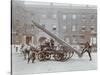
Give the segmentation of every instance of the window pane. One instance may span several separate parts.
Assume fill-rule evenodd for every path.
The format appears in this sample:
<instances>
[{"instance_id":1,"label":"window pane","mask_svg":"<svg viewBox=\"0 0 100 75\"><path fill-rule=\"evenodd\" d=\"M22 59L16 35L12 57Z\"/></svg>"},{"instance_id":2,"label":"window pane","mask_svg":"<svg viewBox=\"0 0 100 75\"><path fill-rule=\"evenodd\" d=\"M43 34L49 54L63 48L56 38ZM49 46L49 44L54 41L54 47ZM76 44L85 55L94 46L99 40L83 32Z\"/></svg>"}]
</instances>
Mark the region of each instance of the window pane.
<instances>
[{"instance_id":1,"label":"window pane","mask_svg":"<svg viewBox=\"0 0 100 75\"><path fill-rule=\"evenodd\" d=\"M63 15L63 20L66 20L66 15Z\"/></svg>"},{"instance_id":2,"label":"window pane","mask_svg":"<svg viewBox=\"0 0 100 75\"><path fill-rule=\"evenodd\" d=\"M56 30L56 26L54 24L53 29L54 30Z\"/></svg>"},{"instance_id":3,"label":"window pane","mask_svg":"<svg viewBox=\"0 0 100 75\"><path fill-rule=\"evenodd\" d=\"M76 44L77 43L76 38L73 38L73 42L72 40L73 44Z\"/></svg>"},{"instance_id":4,"label":"window pane","mask_svg":"<svg viewBox=\"0 0 100 75\"><path fill-rule=\"evenodd\" d=\"M53 18L56 18L56 14L53 14Z\"/></svg>"},{"instance_id":5,"label":"window pane","mask_svg":"<svg viewBox=\"0 0 100 75\"><path fill-rule=\"evenodd\" d=\"M72 16L72 19L76 19L76 15L74 13Z\"/></svg>"},{"instance_id":6,"label":"window pane","mask_svg":"<svg viewBox=\"0 0 100 75\"><path fill-rule=\"evenodd\" d=\"M76 26L74 24L72 27L72 31L76 31Z\"/></svg>"},{"instance_id":7,"label":"window pane","mask_svg":"<svg viewBox=\"0 0 100 75\"><path fill-rule=\"evenodd\" d=\"M66 30L66 26L63 26L63 29Z\"/></svg>"},{"instance_id":8,"label":"window pane","mask_svg":"<svg viewBox=\"0 0 100 75\"><path fill-rule=\"evenodd\" d=\"M96 42L96 37L93 37L93 43L95 46Z\"/></svg>"},{"instance_id":9,"label":"window pane","mask_svg":"<svg viewBox=\"0 0 100 75\"><path fill-rule=\"evenodd\" d=\"M70 42L69 38L66 38L65 40L68 44Z\"/></svg>"},{"instance_id":10,"label":"window pane","mask_svg":"<svg viewBox=\"0 0 100 75\"><path fill-rule=\"evenodd\" d=\"M44 14L43 13L42 18L46 18L46 15Z\"/></svg>"}]
</instances>

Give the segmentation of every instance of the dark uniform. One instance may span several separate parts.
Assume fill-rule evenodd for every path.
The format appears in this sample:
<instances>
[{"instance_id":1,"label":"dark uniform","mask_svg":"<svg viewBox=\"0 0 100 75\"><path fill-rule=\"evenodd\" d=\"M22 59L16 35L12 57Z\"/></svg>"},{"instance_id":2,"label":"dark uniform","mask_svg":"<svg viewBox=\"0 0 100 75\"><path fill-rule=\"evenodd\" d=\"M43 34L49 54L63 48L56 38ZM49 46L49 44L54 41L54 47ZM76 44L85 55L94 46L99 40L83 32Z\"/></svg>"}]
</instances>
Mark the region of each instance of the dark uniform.
<instances>
[{"instance_id":1,"label":"dark uniform","mask_svg":"<svg viewBox=\"0 0 100 75\"><path fill-rule=\"evenodd\" d=\"M16 45L16 52L18 52L18 47Z\"/></svg>"},{"instance_id":2,"label":"dark uniform","mask_svg":"<svg viewBox=\"0 0 100 75\"><path fill-rule=\"evenodd\" d=\"M89 56L91 62L92 58L91 57L91 47L89 43L87 42L86 41L85 46L81 54L83 55L86 51L87 52Z\"/></svg>"},{"instance_id":3,"label":"dark uniform","mask_svg":"<svg viewBox=\"0 0 100 75\"><path fill-rule=\"evenodd\" d=\"M50 41L51 49L54 49L54 40L52 38Z\"/></svg>"}]
</instances>

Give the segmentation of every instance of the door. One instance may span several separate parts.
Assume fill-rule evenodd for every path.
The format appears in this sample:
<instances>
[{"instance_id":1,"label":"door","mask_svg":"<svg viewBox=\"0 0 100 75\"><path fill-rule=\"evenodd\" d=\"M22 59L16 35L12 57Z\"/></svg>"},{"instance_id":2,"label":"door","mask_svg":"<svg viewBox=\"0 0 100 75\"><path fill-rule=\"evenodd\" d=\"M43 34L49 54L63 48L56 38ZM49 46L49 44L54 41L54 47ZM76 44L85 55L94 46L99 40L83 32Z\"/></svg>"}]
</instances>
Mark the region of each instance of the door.
<instances>
[{"instance_id":1,"label":"door","mask_svg":"<svg viewBox=\"0 0 100 75\"><path fill-rule=\"evenodd\" d=\"M26 44L30 44L28 43L32 42L32 36L26 36Z\"/></svg>"}]
</instances>

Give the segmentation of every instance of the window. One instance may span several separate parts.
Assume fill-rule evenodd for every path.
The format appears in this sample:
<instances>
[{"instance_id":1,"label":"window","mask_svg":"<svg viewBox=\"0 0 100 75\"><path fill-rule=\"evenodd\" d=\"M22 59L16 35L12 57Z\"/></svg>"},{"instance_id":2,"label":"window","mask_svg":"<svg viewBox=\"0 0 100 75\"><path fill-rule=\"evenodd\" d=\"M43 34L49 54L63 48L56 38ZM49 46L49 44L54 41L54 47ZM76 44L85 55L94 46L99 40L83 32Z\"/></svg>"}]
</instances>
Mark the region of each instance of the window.
<instances>
[{"instance_id":1,"label":"window","mask_svg":"<svg viewBox=\"0 0 100 75\"><path fill-rule=\"evenodd\" d=\"M95 19L95 15L91 15L90 19L92 20L90 21L94 21Z\"/></svg>"},{"instance_id":2,"label":"window","mask_svg":"<svg viewBox=\"0 0 100 75\"><path fill-rule=\"evenodd\" d=\"M63 29L66 30L66 26L63 26Z\"/></svg>"},{"instance_id":3,"label":"window","mask_svg":"<svg viewBox=\"0 0 100 75\"><path fill-rule=\"evenodd\" d=\"M77 38L73 37L72 43L75 44L77 43L76 39Z\"/></svg>"},{"instance_id":4,"label":"window","mask_svg":"<svg viewBox=\"0 0 100 75\"><path fill-rule=\"evenodd\" d=\"M56 26L53 26L53 30L56 30Z\"/></svg>"},{"instance_id":5,"label":"window","mask_svg":"<svg viewBox=\"0 0 100 75\"><path fill-rule=\"evenodd\" d=\"M45 18L48 17L44 14L42 14L42 18Z\"/></svg>"},{"instance_id":6,"label":"window","mask_svg":"<svg viewBox=\"0 0 100 75\"><path fill-rule=\"evenodd\" d=\"M82 34L80 34L80 38L83 39L86 37Z\"/></svg>"},{"instance_id":7,"label":"window","mask_svg":"<svg viewBox=\"0 0 100 75\"><path fill-rule=\"evenodd\" d=\"M90 40L90 44L92 45L96 45L96 40L97 42L96 37L91 37Z\"/></svg>"},{"instance_id":8,"label":"window","mask_svg":"<svg viewBox=\"0 0 100 75\"><path fill-rule=\"evenodd\" d=\"M63 20L66 20L66 15L63 15Z\"/></svg>"},{"instance_id":9,"label":"window","mask_svg":"<svg viewBox=\"0 0 100 75\"><path fill-rule=\"evenodd\" d=\"M86 30L86 26L82 26L82 31L85 31Z\"/></svg>"},{"instance_id":10,"label":"window","mask_svg":"<svg viewBox=\"0 0 100 75\"><path fill-rule=\"evenodd\" d=\"M93 27L92 25L90 29L93 31L94 29L94 25Z\"/></svg>"},{"instance_id":11,"label":"window","mask_svg":"<svg viewBox=\"0 0 100 75\"><path fill-rule=\"evenodd\" d=\"M86 15L82 15L82 21L86 21Z\"/></svg>"},{"instance_id":12,"label":"window","mask_svg":"<svg viewBox=\"0 0 100 75\"><path fill-rule=\"evenodd\" d=\"M45 28L46 27L45 24L42 24L42 27Z\"/></svg>"},{"instance_id":13,"label":"window","mask_svg":"<svg viewBox=\"0 0 100 75\"><path fill-rule=\"evenodd\" d=\"M74 13L72 16L73 21L74 20L76 19L76 15Z\"/></svg>"},{"instance_id":14,"label":"window","mask_svg":"<svg viewBox=\"0 0 100 75\"><path fill-rule=\"evenodd\" d=\"M70 42L70 41L68 37L64 40L68 43Z\"/></svg>"},{"instance_id":15,"label":"window","mask_svg":"<svg viewBox=\"0 0 100 75\"><path fill-rule=\"evenodd\" d=\"M31 31L34 32L34 28L32 28Z\"/></svg>"},{"instance_id":16,"label":"window","mask_svg":"<svg viewBox=\"0 0 100 75\"><path fill-rule=\"evenodd\" d=\"M96 42L96 37L93 37L93 43L95 46Z\"/></svg>"},{"instance_id":17,"label":"window","mask_svg":"<svg viewBox=\"0 0 100 75\"><path fill-rule=\"evenodd\" d=\"M56 19L57 15L55 14L53 14L53 18Z\"/></svg>"},{"instance_id":18,"label":"window","mask_svg":"<svg viewBox=\"0 0 100 75\"><path fill-rule=\"evenodd\" d=\"M72 27L72 31L76 31L76 26L74 24Z\"/></svg>"}]
</instances>

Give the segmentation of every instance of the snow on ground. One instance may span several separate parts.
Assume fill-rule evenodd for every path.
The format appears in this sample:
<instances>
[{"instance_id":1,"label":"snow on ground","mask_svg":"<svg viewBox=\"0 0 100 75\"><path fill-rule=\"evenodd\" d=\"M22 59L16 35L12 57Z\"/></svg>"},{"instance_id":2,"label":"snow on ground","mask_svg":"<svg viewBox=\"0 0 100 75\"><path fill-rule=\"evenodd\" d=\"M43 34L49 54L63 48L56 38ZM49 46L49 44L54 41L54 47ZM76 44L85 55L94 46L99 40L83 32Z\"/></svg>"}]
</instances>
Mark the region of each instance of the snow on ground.
<instances>
[{"instance_id":1,"label":"snow on ground","mask_svg":"<svg viewBox=\"0 0 100 75\"><path fill-rule=\"evenodd\" d=\"M86 52L85 56L84 54L82 58L80 58L76 55L73 56L70 60L62 62L58 61L51 60L49 61L41 61L41 62L37 60L36 59L34 63L29 62L31 63L28 64L26 60L24 60L22 55L18 53L16 53L14 47L12 50L12 69L13 69L12 71L13 75L20 75L25 74L40 73L45 73L50 72L48 73L53 72L60 72L75 71L80 71L85 70L83 71L88 70L96 70L97 68L97 55L96 53L92 53L92 61L89 61L89 58Z\"/></svg>"}]
</instances>

